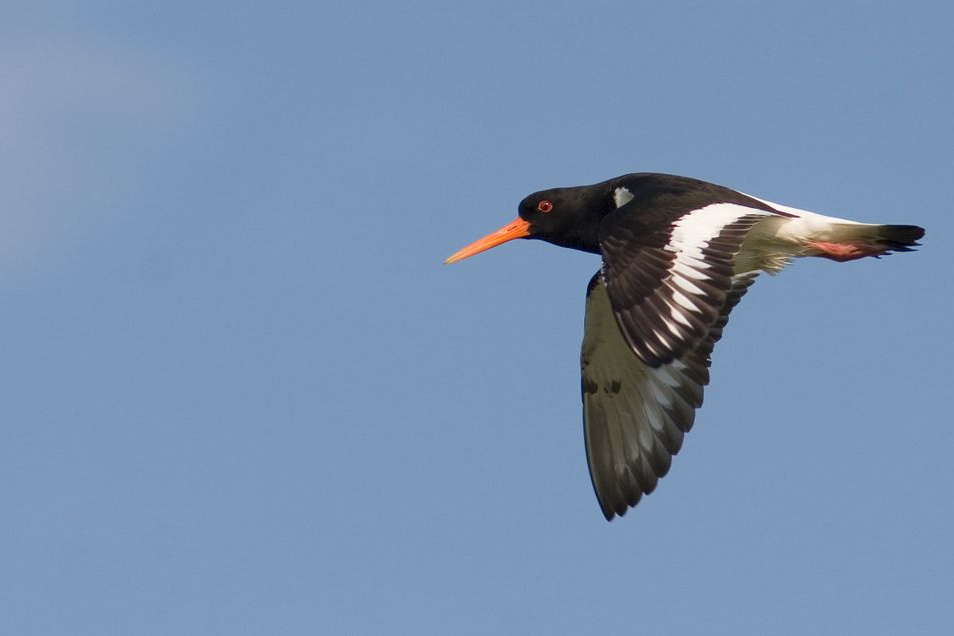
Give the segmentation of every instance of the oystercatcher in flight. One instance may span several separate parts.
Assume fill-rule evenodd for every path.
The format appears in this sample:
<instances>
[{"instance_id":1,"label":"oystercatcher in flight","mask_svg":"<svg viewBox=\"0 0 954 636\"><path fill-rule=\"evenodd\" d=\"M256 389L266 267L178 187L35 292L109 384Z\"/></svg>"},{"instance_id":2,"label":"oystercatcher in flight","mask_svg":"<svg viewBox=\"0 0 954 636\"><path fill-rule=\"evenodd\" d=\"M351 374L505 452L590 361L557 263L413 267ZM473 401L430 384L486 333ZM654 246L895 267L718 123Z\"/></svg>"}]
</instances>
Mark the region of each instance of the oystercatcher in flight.
<instances>
[{"instance_id":1,"label":"oystercatcher in flight","mask_svg":"<svg viewBox=\"0 0 954 636\"><path fill-rule=\"evenodd\" d=\"M760 273L778 274L794 257L815 256L841 261L912 250L925 231L918 226L867 224L823 215L770 202L725 187L686 177L637 172L587 186L555 188L528 195L519 205L519 218L457 252L445 261L450 264L516 238L541 239L562 247L602 254L603 265L588 284L581 358L584 435L590 476L605 519L621 515L655 489L658 479L666 474L703 400L703 389L709 380L710 355L733 309Z\"/></svg>"}]
</instances>

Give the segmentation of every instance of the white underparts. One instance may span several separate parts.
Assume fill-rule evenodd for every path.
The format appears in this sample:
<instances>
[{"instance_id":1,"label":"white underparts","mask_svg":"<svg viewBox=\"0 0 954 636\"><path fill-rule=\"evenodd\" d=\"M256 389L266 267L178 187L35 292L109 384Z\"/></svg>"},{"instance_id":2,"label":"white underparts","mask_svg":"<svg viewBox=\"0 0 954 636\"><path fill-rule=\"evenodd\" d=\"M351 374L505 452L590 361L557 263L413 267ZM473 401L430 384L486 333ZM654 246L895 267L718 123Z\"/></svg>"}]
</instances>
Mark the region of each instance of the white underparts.
<instances>
[{"instance_id":1,"label":"white underparts","mask_svg":"<svg viewBox=\"0 0 954 636\"><path fill-rule=\"evenodd\" d=\"M811 256L818 255L818 251L811 244L815 242L839 242L863 233L869 228L875 228L879 226L826 215L758 199L775 209L792 217L770 216L762 220L747 234L736 260L736 273L759 269L774 275L788 264L793 257Z\"/></svg>"}]
</instances>

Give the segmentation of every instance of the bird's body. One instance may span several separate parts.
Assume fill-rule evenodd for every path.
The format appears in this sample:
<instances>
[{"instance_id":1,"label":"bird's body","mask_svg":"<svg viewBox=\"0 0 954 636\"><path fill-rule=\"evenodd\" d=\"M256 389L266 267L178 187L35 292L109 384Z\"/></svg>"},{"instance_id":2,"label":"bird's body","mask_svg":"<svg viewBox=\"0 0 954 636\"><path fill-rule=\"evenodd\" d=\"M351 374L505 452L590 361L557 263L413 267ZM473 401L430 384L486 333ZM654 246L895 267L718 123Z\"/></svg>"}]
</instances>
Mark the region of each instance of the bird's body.
<instances>
[{"instance_id":1,"label":"bird's body","mask_svg":"<svg viewBox=\"0 0 954 636\"><path fill-rule=\"evenodd\" d=\"M585 442L591 478L605 518L621 515L655 488L658 478L665 475L695 417L709 379L710 355L733 309L760 272L777 273L795 257L816 256L842 261L912 249L925 232L917 226L868 224L827 216L762 200L718 185L684 177L637 172L589 186L550 189L532 194L521 201L517 220L454 254L447 262L454 262L514 238L540 238L554 244L603 255L603 266L589 283L581 360Z\"/></svg>"}]
</instances>

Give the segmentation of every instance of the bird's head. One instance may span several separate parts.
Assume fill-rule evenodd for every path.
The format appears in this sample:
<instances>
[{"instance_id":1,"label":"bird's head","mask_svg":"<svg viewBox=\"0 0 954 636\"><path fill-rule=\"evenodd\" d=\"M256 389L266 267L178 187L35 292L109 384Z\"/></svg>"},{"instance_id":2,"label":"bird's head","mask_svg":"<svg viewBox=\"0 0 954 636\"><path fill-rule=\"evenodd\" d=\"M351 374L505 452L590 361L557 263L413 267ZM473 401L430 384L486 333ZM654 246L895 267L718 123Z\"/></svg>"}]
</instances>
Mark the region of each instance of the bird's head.
<instances>
[{"instance_id":1,"label":"bird's head","mask_svg":"<svg viewBox=\"0 0 954 636\"><path fill-rule=\"evenodd\" d=\"M453 263L514 239L523 238L541 239L560 246L595 253L599 252L598 230L601 218L616 207L611 188L604 191L588 187L568 187L551 189L533 193L522 200L518 208L518 217L508 224L458 251L446 260L445 264Z\"/></svg>"}]
</instances>

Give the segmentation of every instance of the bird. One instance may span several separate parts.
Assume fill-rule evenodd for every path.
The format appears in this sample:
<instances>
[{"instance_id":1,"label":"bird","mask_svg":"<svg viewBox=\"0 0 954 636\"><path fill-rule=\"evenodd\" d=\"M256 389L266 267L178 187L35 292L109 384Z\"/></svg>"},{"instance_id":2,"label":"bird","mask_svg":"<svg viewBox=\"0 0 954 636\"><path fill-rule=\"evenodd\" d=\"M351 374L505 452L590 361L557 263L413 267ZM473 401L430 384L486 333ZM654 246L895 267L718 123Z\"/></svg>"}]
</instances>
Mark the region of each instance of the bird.
<instances>
[{"instance_id":1,"label":"bird","mask_svg":"<svg viewBox=\"0 0 954 636\"><path fill-rule=\"evenodd\" d=\"M913 250L926 231L918 226L863 223L782 205L699 179L659 173L631 173L590 185L546 189L529 195L519 203L517 219L463 248L445 260L448 265L515 239L539 239L558 246L601 255L603 263L587 284L581 359L581 386L585 451L591 482L605 520L621 517L655 489L659 479L666 475L703 402L703 392L710 379L711 355L733 310L760 274L776 274L797 257L819 257L841 262Z\"/></svg>"}]
</instances>

